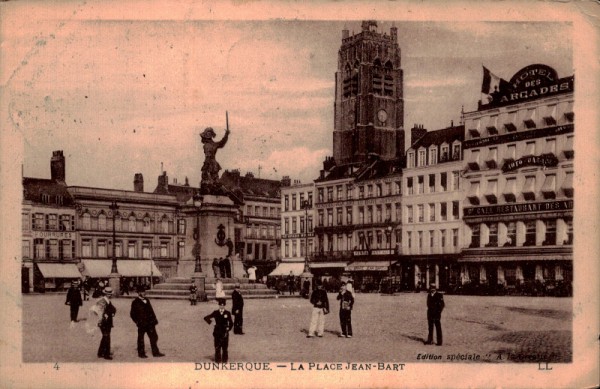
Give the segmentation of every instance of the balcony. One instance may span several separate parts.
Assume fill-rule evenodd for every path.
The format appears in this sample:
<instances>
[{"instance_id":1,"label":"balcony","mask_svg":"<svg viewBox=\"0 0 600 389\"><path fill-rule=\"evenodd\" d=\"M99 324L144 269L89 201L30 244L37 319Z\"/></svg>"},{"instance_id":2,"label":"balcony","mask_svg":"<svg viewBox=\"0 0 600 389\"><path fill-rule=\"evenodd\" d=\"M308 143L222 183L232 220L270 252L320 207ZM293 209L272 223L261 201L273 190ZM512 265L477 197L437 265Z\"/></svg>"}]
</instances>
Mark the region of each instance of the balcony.
<instances>
[{"instance_id":1,"label":"balcony","mask_svg":"<svg viewBox=\"0 0 600 389\"><path fill-rule=\"evenodd\" d=\"M309 258L311 262L318 262L337 261L352 260L352 250L344 250L342 251L329 251L317 253L317 252L310 254Z\"/></svg>"}]
</instances>

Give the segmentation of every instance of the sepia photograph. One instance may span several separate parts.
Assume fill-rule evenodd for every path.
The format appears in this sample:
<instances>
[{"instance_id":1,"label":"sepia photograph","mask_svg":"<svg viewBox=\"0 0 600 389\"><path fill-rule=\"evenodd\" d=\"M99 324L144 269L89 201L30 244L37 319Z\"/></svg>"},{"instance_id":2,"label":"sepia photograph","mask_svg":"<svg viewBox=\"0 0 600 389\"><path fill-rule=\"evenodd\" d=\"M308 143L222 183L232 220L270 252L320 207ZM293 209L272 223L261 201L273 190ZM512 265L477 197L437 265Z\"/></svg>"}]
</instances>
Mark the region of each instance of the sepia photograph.
<instances>
[{"instance_id":1,"label":"sepia photograph","mask_svg":"<svg viewBox=\"0 0 600 389\"><path fill-rule=\"evenodd\" d=\"M597 95L598 68L587 63L597 57L597 31L572 6L528 1L533 9L493 19L485 16L485 7L473 7L473 17L462 15L459 1L447 6L458 17L435 17L444 4L417 6L415 2L361 3L327 2L304 6L294 3L183 2L185 10L167 3L6 2L0 5L2 154L3 300L13 314L2 332L3 380L8 387L278 387L431 387L493 387L583 387L598 384L598 324ZM581 36L591 30L589 49ZM460 371L475 375L470 382Z\"/></svg>"}]
</instances>

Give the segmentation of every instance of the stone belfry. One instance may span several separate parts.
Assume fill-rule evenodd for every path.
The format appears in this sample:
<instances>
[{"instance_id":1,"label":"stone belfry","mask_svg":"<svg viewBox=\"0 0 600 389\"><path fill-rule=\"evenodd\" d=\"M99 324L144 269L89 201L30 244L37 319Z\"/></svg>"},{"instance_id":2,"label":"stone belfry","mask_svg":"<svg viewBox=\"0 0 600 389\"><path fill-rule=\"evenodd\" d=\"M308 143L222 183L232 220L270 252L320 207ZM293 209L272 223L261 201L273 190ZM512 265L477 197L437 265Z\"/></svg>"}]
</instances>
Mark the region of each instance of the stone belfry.
<instances>
[{"instance_id":1,"label":"stone belfry","mask_svg":"<svg viewBox=\"0 0 600 389\"><path fill-rule=\"evenodd\" d=\"M377 154L381 159L388 160L402 157L404 150L404 128L403 72L401 68L401 53L397 39L397 27L391 27L390 34L377 32L377 21L362 21L362 31L351 36L346 28L342 32L342 44L338 53L338 67L336 73L335 107L334 118L333 147L334 159L337 165L365 161L371 152Z\"/></svg>"}]
</instances>

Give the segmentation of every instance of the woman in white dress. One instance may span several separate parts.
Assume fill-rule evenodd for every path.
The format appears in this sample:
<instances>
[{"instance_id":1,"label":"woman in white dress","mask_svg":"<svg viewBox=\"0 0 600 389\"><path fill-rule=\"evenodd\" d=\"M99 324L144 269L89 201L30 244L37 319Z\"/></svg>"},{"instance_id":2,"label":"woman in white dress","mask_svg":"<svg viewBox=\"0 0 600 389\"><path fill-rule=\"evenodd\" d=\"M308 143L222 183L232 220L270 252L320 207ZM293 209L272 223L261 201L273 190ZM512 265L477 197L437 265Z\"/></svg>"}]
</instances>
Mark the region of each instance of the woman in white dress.
<instances>
[{"instance_id":1,"label":"woman in white dress","mask_svg":"<svg viewBox=\"0 0 600 389\"><path fill-rule=\"evenodd\" d=\"M219 279L218 278L215 285L216 297L217 299L224 298L226 297L223 288L223 284L221 280Z\"/></svg>"}]
</instances>

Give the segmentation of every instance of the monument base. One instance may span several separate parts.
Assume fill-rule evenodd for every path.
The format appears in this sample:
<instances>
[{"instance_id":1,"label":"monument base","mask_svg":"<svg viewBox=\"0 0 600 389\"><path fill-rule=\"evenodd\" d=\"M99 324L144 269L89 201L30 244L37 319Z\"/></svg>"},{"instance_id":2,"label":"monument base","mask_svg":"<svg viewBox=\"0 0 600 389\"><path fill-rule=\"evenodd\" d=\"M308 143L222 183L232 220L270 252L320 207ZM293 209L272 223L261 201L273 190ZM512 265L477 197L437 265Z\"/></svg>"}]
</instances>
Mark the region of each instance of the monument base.
<instances>
[{"instance_id":1,"label":"monument base","mask_svg":"<svg viewBox=\"0 0 600 389\"><path fill-rule=\"evenodd\" d=\"M205 289L205 275L202 273L193 273L192 278L193 283L196 285L197 289L198 300L203 301L207 301L207 297Z\"/></svg>"},{"instance_id":2,"label":"monument base","mask_svg":"<svg viewBox=\"0 0 600 389\"><path fill-rule=\"evenodd\" d=\"M121 294L120 282L120 278L121 276L117 273L111 273L109 276L109 286L112 288L113 292L113 297L119 297Z\"/></svg>"}]
</instances>

